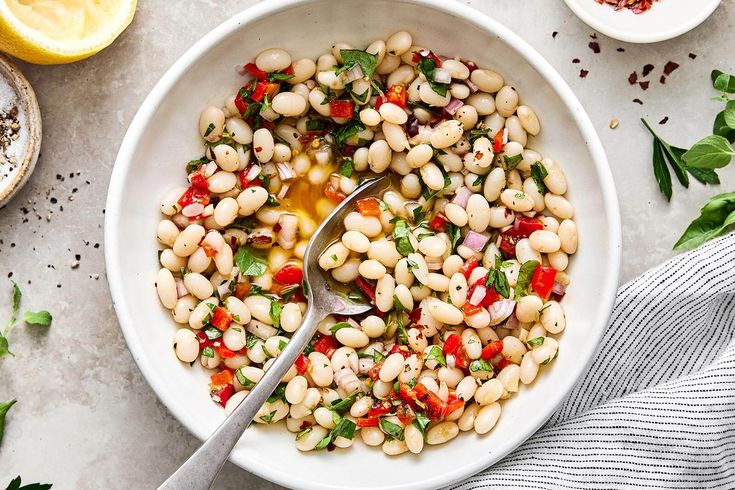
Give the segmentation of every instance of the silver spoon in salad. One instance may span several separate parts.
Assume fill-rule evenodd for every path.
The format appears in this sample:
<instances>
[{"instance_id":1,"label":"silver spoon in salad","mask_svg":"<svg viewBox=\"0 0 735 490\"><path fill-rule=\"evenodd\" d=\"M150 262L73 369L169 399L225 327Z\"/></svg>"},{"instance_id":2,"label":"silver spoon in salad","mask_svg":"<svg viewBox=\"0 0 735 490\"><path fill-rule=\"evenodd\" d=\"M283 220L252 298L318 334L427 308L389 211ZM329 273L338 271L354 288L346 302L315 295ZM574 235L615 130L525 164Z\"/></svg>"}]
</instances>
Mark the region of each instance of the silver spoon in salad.
<instances>
[{"instance_id":1,"label":"silver spoon in salad","mask_svg":"<svg viewBox=\"0 0 735 490\"><path fill-rule=\"evenodd\" d=\"M318 265L318 257L336 237L345 217L353 208L354 203L359 199L377 194L389 186L390 179L386 177L377 177L365 181L335 208L317 229L311 238L304 253L304 293L307 297L308 305L300 328L295 332L286 346L262 378L231 414L210 436L189 459L160 486L159 490L177 490L181 489L202 490L210 488L220 470L245 429L249 426L263 405L277 387L281 380L305 348L316 332L318 324L329 314L348 316L363 314L371 310L373 305L353 302L333 290Z\"/></svg>"}]
</instances>

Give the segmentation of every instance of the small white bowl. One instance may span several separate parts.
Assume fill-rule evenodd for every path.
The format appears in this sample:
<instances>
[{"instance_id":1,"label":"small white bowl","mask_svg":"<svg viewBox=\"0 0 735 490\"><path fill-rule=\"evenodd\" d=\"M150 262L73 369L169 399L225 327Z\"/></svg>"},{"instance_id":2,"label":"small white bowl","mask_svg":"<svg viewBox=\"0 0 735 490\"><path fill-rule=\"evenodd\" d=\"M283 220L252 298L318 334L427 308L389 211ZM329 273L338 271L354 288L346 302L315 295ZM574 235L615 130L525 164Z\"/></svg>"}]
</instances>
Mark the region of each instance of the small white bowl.
<instances>
[{"instance_id":1,"label":"small white bowl","mask_svg":"<svg viewBox=\"0 0 735 490\"><path fill-rule=\"evenodd\" d=\"M296 59L306 56L315 58L339 40L359 47L403 29L413 33L417 45L428 46L446 55L460 55L497 70L519 91L522 100L536 110L544 128L532 145L560 162L566 173L580 237L579 249L569 267L572 283L564 300L569 325L561 337L560 357L544 369L534 384L522 387L518 395L504 402L500 421L490 434L464 433L445 445L428 447L419 455L386 456L379 448L368 448L359 440L348 450L300 453L283 425L248 428L230 457L234 463L262 477L292 488L365 490L438 488L461 480L500 460L537 430L545 422L587 369L605 330L617 289L621 241L620 219L614 185L602 145L581 104L557 72L522 39L497 22L460 3L443 0L312 0L308 1L276 0L263 2L223 23L186 52L165 74L145 100L127 131L114 167L106 206L105 245L107 272L113 300L127 344L137 364L163 404L199 439L207 438L224 419L223 409L209 399L208 373L197 364L191 367L178 361L171 347L176 327L169 312L160 306L153 283L158 270L156 233L161 195L185 182L184 164L203 152L197 122L201 109L208 104L220 105L244 83L234 68L254 58L262 48L283 47Z\"/></svg>"},{"instance_id":2,"label":"small white bowl","mask_svg":"<svg viewBox=\"0 0 735 490\"><path fill-rule=\"evenodd\" d=\"M565 0L568 7L583 21L594 29L610 37L623 41L633 43L651 43L671 39L687 32L696 27L709 17L719 4L721 0L660 0L654 3L650 10L641 14L635 14L629 9L623 9L616 11L612 5L606 4L600 4L595 0Z\"/></svg>"},{"instance_id":3,"label":"small white bowl","mask_svg":"<svg viewBox=\"0 0 735 490\"><path fill-rule=\"evenodd\" d=\"M11 170L6 163L0 163L5 168L0 168L0 208L4 207L16 192L20 190L27 181L34 169L40 150L42 134L40 109L33 89L18 67L4 55L0 54L0 91L0 112L7 111L13 106L17 107L18 113L17 118L21 126L20 138L9 146L10 153L18 161Z\"/></svg>"}]
</instances>

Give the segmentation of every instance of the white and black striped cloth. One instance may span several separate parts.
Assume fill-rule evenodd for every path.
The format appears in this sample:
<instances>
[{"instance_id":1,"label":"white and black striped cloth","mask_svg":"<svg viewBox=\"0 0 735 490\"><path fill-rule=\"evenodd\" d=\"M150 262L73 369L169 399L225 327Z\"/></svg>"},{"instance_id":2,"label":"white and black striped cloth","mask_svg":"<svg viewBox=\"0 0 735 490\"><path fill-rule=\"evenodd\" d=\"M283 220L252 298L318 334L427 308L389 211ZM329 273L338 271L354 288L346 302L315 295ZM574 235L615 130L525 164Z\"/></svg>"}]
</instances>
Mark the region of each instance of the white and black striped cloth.
<instances>
[{"instance_id":1,"label":"white and black striped cloth","mask_svg":"<svg viewBox=\"0 0 735 490\"><path fill-rule=\"evenodd\" d=\"M672 489L735 488L735 234L679 256L644 274L620 288L609 326L592 366L543 428L507 457L483 472L450 488L455 489L576 489L643 488Z\"/></svg>"}]
</instances>

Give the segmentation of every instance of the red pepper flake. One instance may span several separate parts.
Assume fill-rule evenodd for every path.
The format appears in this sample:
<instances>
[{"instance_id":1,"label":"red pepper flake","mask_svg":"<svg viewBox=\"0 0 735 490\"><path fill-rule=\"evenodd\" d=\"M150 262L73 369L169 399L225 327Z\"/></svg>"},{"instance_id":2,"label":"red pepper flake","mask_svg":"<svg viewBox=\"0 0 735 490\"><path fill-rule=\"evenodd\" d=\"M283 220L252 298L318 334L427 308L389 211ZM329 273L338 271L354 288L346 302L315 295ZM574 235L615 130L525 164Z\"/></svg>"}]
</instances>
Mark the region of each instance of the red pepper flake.
<instances>
[{"instance_id":1,"label":"red pepper flake","mask_svg":"<svg viewBox=\"0 0 735 490\"><path fill-rule=\"evenodd\" d=\"M640 86L642 90L647 90L649 87L650 82L648 81L641 81L640 83L639 81L639 86Z\"/></svg>"},{"instance_id":2,"label":"red pepper flake","mask_svg":"<svg viewBox=\"0 0 735 490\"><path fill-rule=\"evenodd\" d=\"M625 49L621 47L618 47L617 50L617 52L625 52Z\"/></svg>"},{"instance_id":3,"label":"red pepper flake","mask_svg":"<svg viewBox=\"0 0 735 490\"><path fill-rule=\"evenodd\" d=\"M580 78L586 78L587 74L588 76L589 71L584 69L581 69L579 74Z\"/></svg>"},{"instance_id":4,"label":"red pepper flake","mask_svg":"<svg viewBox=\"0 0 735 490\"><path fill-rule=\"evenodd\" d=\"M577 64L580 63L580 59L578 58L574 58L572 61L573 64Z\"/></svg>"},{"instance_id":5,"label":"red pepper flake","mask_svg":"<svg viewBox=\"0 0 735 490\"><path fill-rule=\"evenodd\" d=\"M693 60L697 58L697 55L693 53L689 53L689 58Z\"/></svg>"},{"instance_id":6,"label":"red pepper flake","mask_svg":"<svg viewBox=\"0 0 735 490\"><path fill-rule=\"evenodd\" d=\"M670 75L673 71L677 69L680 65L674 62L670 61L666 63L666 64L663 71L666 76Z\"/></svg>"},{"instance_id":7,"label":"red pepper flake","mask_svg":"<svg viewBox=\"0 0 735 490\"><path fill-rule=\"evenodd\" d=\"M556 39L555 38L557 37L558 33L558 31L554 31L553 33L552 31L552 38Z\"/></svg>"},{"instance_id":8,"label":"red pepper flake","mask_svg":"<svg viewBox=\"0 0 735 490\"><path fill-rule=\"evenodd\" d=\"M629 75L628 80L629 84L634 85L636 84L638 80L638 76L636 72L634 71Z\"/></svg>"},{"instance_id":9,"label":"red pepper flake","mask_svg":"<svg viewBox=\"0 0 735 490\"><path fill-rule=\"evenodd\" d=\"M643 101L637 98L633 99L633 102L639 104L639 105L643 105Z\"/></svg>"},{"instance_id":10,"label":"red pepper flake","mask_svg":"<svg viewBox=\"0 0 735 490\"><path fill-rule=\"evenodd\" d=\"M590 36L590 38L595 39L597 39L597 35L596 33L592 33Z\"/></svg>"},{"instance_id":11,"label":"red pepper flake","mask_svg":"<svg viewBox=\"0 0 735 490\"><path fill-rule=\"evenodd\" d=\"M667 123L670 117L666 116L661 120L660 120L658 124L662 125Z\"/></svg>"},{"instance_id":12,"label":"red pepper flake","mask_svg":"<svg viewBox=\"0 0 735 490\"><path fill-rule=\"evenodd\" d=\"M665 75L661 75L660 79L660 83L663 84L667 83L666 82L666 77Z\"/></svg>"},{"instance_id":13,"label":"red pepper flake","mask_svg":"<svg viewBox=\"0 0 735 490\"><path fill-rule=\"evenodd\" d=\"M596 54L599 54L600 52L600 46L598 42L593 41L588 44L589 48Z\"/></svg>"},{"instance_id":14,"label":"red pepper flake","mask_svg":"<svg viewBox=\"0 0 735 490\"><path fill-rule=\"evenodd\" d=\"M644 77L646 76L655 68L653 64L647 64L643 66L642 74Z\"/></svg>"}]
</instances>

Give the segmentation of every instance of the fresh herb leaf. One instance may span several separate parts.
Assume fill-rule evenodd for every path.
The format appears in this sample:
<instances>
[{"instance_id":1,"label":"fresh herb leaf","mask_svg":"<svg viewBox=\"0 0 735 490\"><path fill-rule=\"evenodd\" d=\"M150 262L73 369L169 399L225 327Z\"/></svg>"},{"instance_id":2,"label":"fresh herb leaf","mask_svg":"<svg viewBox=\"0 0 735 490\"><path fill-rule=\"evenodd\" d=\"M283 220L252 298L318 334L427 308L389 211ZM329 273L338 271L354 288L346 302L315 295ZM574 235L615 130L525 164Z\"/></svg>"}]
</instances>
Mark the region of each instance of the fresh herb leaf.
<instances>
[{"instance_id":1,"label":"fresh herb leaf","mask_svg":"<svg viewBox=\"0 0 735 490\"><path fill-rule=\"evenodd\" d=\"M404 345L408 343L408 338L407 331L401 317L400 313L396 315L397 328L396 331L397 344ZM394 299L395 301L395 296Z\"/></svg>"},{"instance_id":2,"label":"fresh herb leaf","mask_svg":"<svg viewBox=\"0 0 735 490\"><path fill-rule=\"evenodd\" d=\"M47 311L43 310L38 312L34 312L26 311L23 316L23 320L25 323L33 325L48 326L51 324L52 319L52 315Z\"/></svg>"},{"instance_id":3,"label":"fresh herb leaf","mask_svg":"<svg viewBox=\"0 0 735 490\"><path fill-rule=\"evenodd\" d=\"M365 303L367 302L365 296L358 290L351 290L351 291L347 293L347 299L348 299L353 302L358 303Z\"/></svg>"},{"instance_id":4,"label":"fresh herb leaf","mask_svg":"<svg viewBox=\"0 0 735 490\"><path fill-rule=\"evenodd\" d=\"M261 276L267 271L267 265L266 261L254 255L248 247L240 247L237 252L234 259L237 266L242 275L251 276Z\"/></svg>"},{"instance_id":5,"label":"fresh herb leaf","mask_svg":"<svg viewBox=\"0 0 735 490\"><path fill-rule=\"evenodd\" d=\"M209 136L209 133L210 135L213 130L214 132L215 127L214 123L210 123L205 131L204 136L205 137Z\"/></svg>"},{"instance_id":6,"label":"fresh herb leaf","mask_svg":"<svg viewBox=\"0 0 735 490\"><path fill-rule=\"evenodd\" d=\"M306 130L309 131L320 131L325 128L324 127L324 121L320 119L311 119L306 122Z\"/></svg>"},{"instance_id":7,"label":"fresh herb leaf","mask_svg":"<svg viewBox=\"0 0 735 490\"><path fill-rule=\"evenodd\" d=\"M523 160L523 156L520 154L512 156L503 155L504 163L506 164L507 170L512 170Z\"/></svg>"},{"instance_id":8,"label":"fresh herb leaf","mask_svg":"<svg viewBox=\"0 0 735 490\"><path fill-rule=\"evenodd\" d=\"M499 294L505 298L509 298L510 292L510 287L507 278L506 274L501 270L502 266L502 261L500 257L496 255L495 258L495 269L491 272L494 272L494 279L493 284L496 290Z\"/></svg>"},{"instance_id":9,"label":"fresh herb leaf","mask_svg":"<svg viewBox=\"0 0 735 490\"><path fill-rule=\"evenodd\" d=\"M434 360L442 366L446 366L446 359L442 351L441 347L434 345L429 351L424 361Z\"/></svg>"},{"instance_id":10,"label":"fresh herb leaf","mask_svg":"<svg viewBox=\"0 0 735 490\"><path fill-rule=\"evenodd\" d=\"M407 256L415 251L409 239L409 228L406 219L398 218L395 223L393 233L393 238L399 253L404 256Z\"/></svg>"},{"instance_id":11,"label":"fresh herb leaf","mask_svg":"<svg viewBox=\"0 0 735 490\"><path fill-rule=\"evenodd\" d=\"M451 250L452 252L456 250L457 245L461 238L461 228L457 226L450 223L445 223L445 230L450 237L451 245Z\"/></svg>"},{"instance_id":12,"label":"fresh herb leaf","mask_svg":"<svg viewBox=\"0 0 735 490\"><path fill-rule=\"evenodd\" d=\"M703 184L718 185L721 183L717 174L714 170L710 169L705 169L693 168L687 167L686 170L696 179Z\"/></svg>"},{"instance_id":13,"label":"fresh herb leaf","mask_svg":"<svg viewBox=\"0 0 735 490\"><path fill-rule=\"evenodd\" d=\"M202 350L202 356L213 358L214 356L214 350L212 347L208 346Z\"/></svg>"},{"instance_id":14,"label":"fresh herb leaf","mask_svg":"<svg viewBox=\"0 0 735 490\"><path fill-rule=\"evenodd\" d=\"M394 439L400 440L400 441L404 440L404 435L403 430L401 426L392 422L391 422L384 418L379 418L379 427L385 434L390 436Z\"/></svg>"},{"instance_id":15,"label":"fresh herb leaf","mask_svg":"<svg viewBox=\"0 0 735 490\"><path fill-rule=\"evenodd\" d=\"M353 49L341 49L340 54L344 65L335 72L338 74L345 71L348 71L358 65L361 67L364 77L371 78L378 64L378 58L377 54L372 54L364 51Z\"/></svg>"},{"instance_id":16,"label":"fresh herb leaf","mask_svg":"<svg viewBox=\"0 0 735 490\"><path fill-rule=\"evenodd\" d=\"M350 440L354 438L354 433L356 428L356 424L347 418L341 418L339 422L317 445L314 449L318 450L326 448L332 441L338 437L343 437Z\"/></svg>"},{"instance_id":17,"label":"fresh herb leaf","mask_svg":"<svg viewBox=\"0 0 735 490\"><path fill-rule=\"evenodd\" d=\"M342 126L337 131L334 136L336 141L340 147L345 145L345 141L361 132L365 130L365 127L360 121L352 119Z\"/></svg>"},{"instance_id":18,"label":"fresh herb leaf","mask_svg":"<svg viewBox=\"0 0 735 490\"><path fill-rule=\"evenodd\" d=\"M538 261L532 260L524 263L520 266L515 292L515 299L517 300L520 298L529 294L529 289L532 277L535 270L538 265Z\"/></svg>"},{"instance_id":19,"label":"fresh herb leaf","mask_svg":"<svg viewBox=\"0 0 735 490\"><path fill-rule=\"evenodd\" d=\"M424 75L433 91L442 97L446 96L449 84L436 82L434 79L436 68L436 64L433 58L422 57L417 66L417 70Z\"/></svg>"},{"instance_id":20,"label":"fresh herb leaf","mask_svg":"<svg viewBox=\"0 0 735 490\"><path fill-rule=\"evenodd\" d=\"M260 420L267 424L271 423L272 420L277 412L277 410L272 410L269 414L261 416Z\"/></svg>"},{"instance_id":21,"label":"fresh herb leaf","mask_svg":"<svg viewBox=\"0 0 735 490\"><path fill-rule=\"evenodd\" d=\"M340 167L339 173L344 176L350 178L353 174L355 170L353 161L349 158L343 158L342 163Z\"/></svg>"},{"instance_id":22,"label":"fresh herb leaf","mask_svg":"<svg viewBox=\"0 0 735 490\"><path fill-rule=\"evenodd\" d=\"M531 176L537 186L540 193L545 194L547 190L544 180L548 175L548 171L544 165L540 162L537 162L531 165Z\"/></svg>"},{"instance_id":23,"label":"fresh herb leaf","mask_svg":"<svg viewBox=\"0 0 735 490\"><path fill-rule=\"evenodd\" d=\"M695 143L682 157L683 161L688 167L712 169L724 167L729 164L735 152L728 140L722 136L716 135L710 135Z\"/></svg>"},{"instance_id":24,"label":"fresh herb leaf","mask_svg":"<svg viewBox=\"0 0 735 490\"><path fill-rule=\"evenodd\" d=\"M253 388L256 383L245 376L242 370L244 368L238 368L235 372L235 376L237 380L244 388L249 390Z\"/></svg>"},{"instance_id":25,"label":"fresh herb leaf","mask_svg":"<svg viewBox=\"0 0 735 490\"><path fill-rule=\"evenodd\" d=\"M490 127L486 129L474 129L470 131L470 133L469 137L470 143L474 143L478 139L482 137L488 137L490 131Z\"/></svg>"},{"instance_id":26,"label":"fresh herb leaf","mask_svg":"<svg viewBox=\"0 0 735 490\"><path fill-rule=\"evenodd\" d=\"M4 432L5 418L8 411L17 401L13 399L6 402L0 404L0 442L1 444Z\"/></svg>"},{"instance_id":27,"label":"fresh herb leaf","mask_svg":"<svg viewBox=\"0 0 735 490\"><path fill-rule=\"evenodd\" d=\"M674 246L674 250L685 250L695 248L708 241L724 234L728 231L735 222L735 192L731 192L717 195L711 198L701 209L700 216L692 222Z\"/></svg>"},{"instance_id":28,"label":"fresh herb leaf","mask_svg":"<svg viewBox=\"0 0 735 490\"><path fill-rule=\"evenodd\" d=\"M270 82L281 81L290 80L288 79L294 78L295 74L281 73L269 73L267 77Z\"/></svg>"},{"instance_id":29,"label":"fresh herb leaf","mask_svg":"<svg viewBox=\"0 0 735 490\"><path fill-rule=\"evenodd\" d=\"M209 340L214 340L221 337L222 335L222 331L213 326L209 326L204 329L205 336L206 335Z\"/></svg>"},{"instance_id":30,"label":"fresh herb leaf","mask_svg":"<svg viewBox=\"0 0 735 490\"><path fill-rule=\"evenodd\" d=\"M18 312L20 308L20 304L22 296L22 294L19 288L15 282L11 280L13 289L12 296L12 311L14 314Z\"/></svg>"},{"instance_id":31,"label":"fresh herb leaf","mask_svg":"<svg viewBox=\"0 0 735 490\"><path fill-rule=\"evenodd\" d=\"M728 101L726 109L717 114L713 126L713 134L725 137L730 143L735 143L735 129L731 128L725 120L725 114L732 105L735 110L735 101Z\"/></svg>"},{"instance_id":32,"label":"fresh herb leaf","mask_svg":"<svg viewBox=\"0 0 735 490\"><path fill-rule=\"evenodd\" d=\"M528 346L534 347L539 346L544 344L545 338L543 337L537 337L533 339L531 339L526 342Z\"/></svg>"},{"instance_id":33,"label":"fresh herb leaf","mask_svg":"<svg viewBox=\"0 0 735 490\"><path fill-rule=\"evenodd\" d=\"M312 427L307 427L307 428L303 430L296 435L296 439L297 441L299 440L312 431Z\"/></svg>"},{"instance_id":34,"label":"fresh herb leaf","mask_svg":"<svg viewBox=\"0 0 735 490\"><path fill-rule=\"evenodd\" d=\"M21 478L22 477L18 476L11 481L6 490L47 490L51 488L52 484L31 483L21 486Z\"/></svg>"},{"instance_id":35,"label":"fresh herb leaf","mask_svg":"<svg viewBox=\"0 0 735 490\"><path fill-rule=\"evenodd\" d=\"M482 186L486 180L487 176L487 174L485 175L479 175L472 184L472 187Z\"/></svg>"},{"instance_id":36,"label":"fresh herb leaf","mask_svg":"<svg viewBox=\"0 0 735 490\"><path fill-rule=\"evenodd\" d=\"M376 349L374 349L373 352L373 360L375 364L385 359L386 357L383 353Z\"/></svg>"},{"instance_id":37,"label":"fresh herb leaf","mask_svg":"<svg viewBox=\"0 0 735 490\"><path fill-rule=\"evenodd\" d=\"M9 354L14 356L14 352L13 354L9 349L9 343L6 337L4 336L0 333L0 357L2 357Z\"/></svg>"},{"instance_id":38,"label":"fresh herb leaf","mask_svg":"<svg viewBox=\"0 0 735 490\"><path fill-rule=\"evenodd\" d=\"M421 432L425 434L427 426L431 421L429 418L422 414L416 414L416 418L412 421L413 425L417 427Z\"/></svg>"},{"instance_id":39,"label":"fresh herb leaf","mask_svg":"<svg viewBox=\"0 0 735 490\"><path fill-rule=\"evenodd\" d=\"M660 190L664 195L669 202L672 195L672 184L670 172L664 159L662 146L658 140L654 139L653 144L653 165L654 175Z\"/></svg>"},{"instance_id":40,"label":"fresh herb leaf","mask_svg":"<svg viewBox=\"0 0 735 490\"><path fill-rule=\"evenodd\" d=\"M330 331L331 331L333 335L339 330L343 328L350 328L352 327L350 323L346 322L339 322L330 327Z\"/></svg>"},{"instance_id":41,"label":"fresh herb leaf","mask_svg":"<svg viewBox=\"0 0 735 490\"><path fill-rule=\"evenodd\" d=\"M413 221L416 225L417 224L425 218L426 214L423 208L423 206L416 206L413 210L412 214L413 216Z\"/></svg>"},{"instance_id":42,"label":"fresh herb leaf","mask_svg":"<svg viewBox=\"0 0 735 490\"><path fill-rule=\"evenodd\" d=\"M468 369L472 372L484 371L485 372L493 372L493 367L488 361L481 359L476 359L471 362Z\"/></svg>"},{"instance_id":43,"label":"fresh herb leaf","mask_svg":"<svg viewBox=\"0 0 735 490\"><path fill-rule=\"evenodd\" d=\"M409 310L402 304L399 298L394 293L393 297L393 301L394 309L397 313L401 313Z\"/></svg>"},{"instance_id":44,"label":"fresh herb leaf","mask_svg":"<svg viewBox=\"0 0 735 490\"><path fill-rule=\"evenodd\" d=\"M339 413L342 413L349 409L354 403L356 400L358 392L356 391L349 395L348 397L339 399L332 401L328 408Z\"/></svg>"},{"instance_id":45,"label":"fresh herb leaf","mask_svg":"<svg viewBox=\"0 0 735 490\"><path fill-rule=\"evenodd\" d=\"M272 321L275 328L280 328L280 318L282 310L282 307L279 301L271 301L269 315Z\"/></svg>"},{"instance_id":46,"label":"fresh herb leaf","mask_svg":"<svg viewBox=\"0 0 735 490\"><path fill-rule=\"evenodd\" d=\"M728 93L735 93L735 76L725 73L719 70L713 70L711 73L711 78L713 85L715 89L721 92Z\"/></svg>"},{"instance_id":47,"label":"fresh herb leaf","mask_svg":"<svg viewBox=\"0 0 735 490\"><path fill-rule=\"evenodd\" d=\"M252 350L257 344L260 339L257 336L248 334L246 336L246 347L248 350Z\"/></svg>"},{"instance_id":48,"label":"fresh herb leaf","mask_svg":"<svg viewBox=\"0 0 735 490\"><path fill-rule=\"evenodd\" d=\"M279 400L285 401L285 392L287 383L279 383L272 395L266 400L271 403Z\"/></svg>"}]
</instances>

